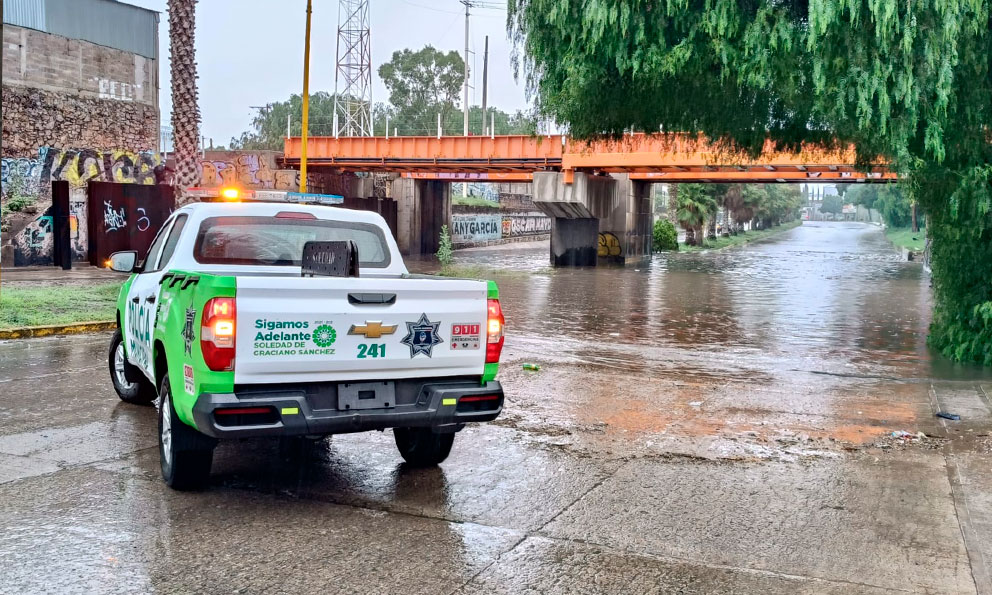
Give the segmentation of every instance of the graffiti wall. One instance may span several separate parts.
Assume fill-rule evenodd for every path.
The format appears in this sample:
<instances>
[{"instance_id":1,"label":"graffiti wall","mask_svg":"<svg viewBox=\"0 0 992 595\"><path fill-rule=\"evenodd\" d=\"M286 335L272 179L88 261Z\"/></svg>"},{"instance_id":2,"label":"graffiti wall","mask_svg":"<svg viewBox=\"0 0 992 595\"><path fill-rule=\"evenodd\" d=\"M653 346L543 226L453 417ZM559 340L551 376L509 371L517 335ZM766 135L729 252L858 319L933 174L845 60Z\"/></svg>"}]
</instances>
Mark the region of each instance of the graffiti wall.
<instances>
[{"instance_id":1,"label":"graffiti wall","mask_svg":"<svg viewBox=\"0 0 992 595\"><path fill-rule=\"evenodd\" d=\"M511 237L533 235L547 234L551 232L551 218L543 215L515 214L511 215L503 215L502 232L503 237Z\"/></svg>"},{"instance_id":2,"label":"graffiti wall","mask_svg":"<svg viewBox=\"0 0 992 595\"><path fill-rule=\"evenodd\" d=\"M486 242L501 239L501 215L493 215L461 214L452 216L452 242L456 244L469 244Z\"/></svg>"},{"instance_id":3,"label":"graffiti wall","mask_svg":"<svg viewBox=\"0 0 992 595\"><path fill-rule=\"evenodd\" d=\"M452 242L457 245L485 244L518 237L537 236L551 233L551 218L540 214L524 213L498 214L494 215L473 213L453 213L452 218Z\"/></svg>"},{"instance_id":4,"label":"graffiti wall","mask_svg":"<svg viewBox=\"0 0 992 595\"><path fill-rule=\"evenodd\" d=\"M8 229L15 266L52 264L51 181L68 181L70 186L70 233L74 257L79 260L86 257L88 243L87 234L87 184L91 181L143 184L154 184L165 175L160 158L152 153L139 153L121 150L103 151L88 149L60 149L41 147L36 158L1 158L0 183L5 223Z\"/></svg>"},{"instance_id":5,"label":"graffiti wall","mask_svg":"<svg viewBox=\"0 0 992 595\"><path fill-rule=\"evenodd\" d=\"M207 187L220 186L236 186L257 189L291 189L299 186L299 171L279 169L276 160L278 153L271 151L239 152L227 151L207 151L201 163L201 186Z\"/></svg>"}]
</instances>

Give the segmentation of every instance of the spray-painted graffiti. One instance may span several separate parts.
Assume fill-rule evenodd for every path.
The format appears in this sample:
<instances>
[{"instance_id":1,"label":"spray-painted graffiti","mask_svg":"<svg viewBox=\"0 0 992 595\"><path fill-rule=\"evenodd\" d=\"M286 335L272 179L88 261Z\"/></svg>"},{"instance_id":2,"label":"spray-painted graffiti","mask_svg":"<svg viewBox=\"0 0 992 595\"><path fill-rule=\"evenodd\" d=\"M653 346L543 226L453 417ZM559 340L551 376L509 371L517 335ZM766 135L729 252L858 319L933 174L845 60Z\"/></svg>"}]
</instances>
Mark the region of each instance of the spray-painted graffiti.
<instances>
[{"instance_id":1,"label":"spray-painted graffiti","mask_svg":"<svg viewBox=\"0 0 992 595\"><path fill-rule=\"evenodd\" d=\"M620 242L616 235L610 232L603 232L598 234L598 256L603 257L617 257L622 255L622 247Z\"/></svg>"},{"instance_id":2,"label":"spray-painted graffiti","mask_svg":"<svg viewBox=\"0 0 992 595\"><path fill-rule=\"evenodd\" d=\"M73 189L83 189L90 180L124 183L155 184L158 176L164 169L158 156L151 153L138 153L127 151L98 151L90 149L76 149L60 150L41 146L38 159L18 158L3 158L0 162L2 173L1 181L5 197L7 187L14 177L20 177L30 195L36 199L50 199L50 181L68 181Z\"/></svg>"},{"instance_id":3,"label":"spray-painted graffiti","mask_svg":"<svg viewBox=\"0 0 992 595\"><path fill-rule=\"evenodd\" d=\"M551 218L541 215L503 215L503 237L509 237L531 235L537 235L550 233L551 229Z\"/></svg>"},{"instance_id":4,"label":"spray-painted graffiti","mask_svg":"<svg viewBox=\"0 0 992 595\"><path fill-rule=\"evenodd\" d=\"M499 194L495 185L490 183L485 183L475 182L467 184L468 188L468 196L480 197L490 201L495 202L499 200Z\"/></svg>"},{"instance_id":5,"label":"spray-painted graffiti","mask_svg":"<svg viewBox=\"0 0 992 595\"><path fill-rule=\"evenodd\" d=\"M131 84L102 78L98 80L99 96L102 99L110 99L124 101L134 101L134 86Z\"/></svg>"},{"instance_id":6,"label":"spray-painted graffiti","mask_svg":"<svg viewBox=\"0 0 992 595\"><path fill-rule=\"evenodd\" d=\"M470 215L461 214L452 216L452 241L457 244L477 243L495 240L499 240L501 236L501 219L499 215Z\"/></svg>"},{"instance_id":7,"label":"spray-painted graffiti","mask_svg":"<svg viewBox=\"0 0 992 595\"><path fill-rule=\"evenodd\" d=\"M299 186L299 172L292 170L280 170L275 167L274 159L255 153L239 153L227 159L216 160L205 160L201 162L201 185L207 187L227 185L236 185L248 188L263 189L289 189Z\"/></svg>"},{"instance_id":8,"label":"spray-painted graffiti","mask_svg":"<svg viewBox=\"0 0 992 595\"><path fill-rule=\"evenodd\" d=\"M164 174L164 167L156 154L120 150L100 151L89 149L71 149L63 150L47 147L40 147L37 158L3 158L0 162L2 166L2 192L5 202L8 198L8 191L16 188L20 198L31 199L44 209L43 213L19 227L15 226L11 233L11 242L14 248L14 261L17 266L50 264L52 257L51 213L50 207L52 181L68 181L70 185L70 234L74 258L84 258L87 250L87 229L86 186L91 181L144 184L155 184Z\"/></svg>"},{"instance_id":9,"label":"spray-painted graffiti","mask_svg":"<svg viewBox=\"0 0 992 595\"><path fill-rule=\"evenodd\" d=\"M33 247L42 247L52 232L53 218L47 215L37 218L38 226L31 226L23 232L24 239L27 245Z\"/></svg>"},{"instance_id":10,"label":"spray-painted graffiti","mask_svg":"<svg viewBox=\"0 0 992 595\"><path fill-rule=\"evenodd\" d=\"M105 201L104 223L106 231L110 232L125 228L127 224L124 207L122 207L118 210L115 210L109 201Z\"/></svg>"}]
</instances>

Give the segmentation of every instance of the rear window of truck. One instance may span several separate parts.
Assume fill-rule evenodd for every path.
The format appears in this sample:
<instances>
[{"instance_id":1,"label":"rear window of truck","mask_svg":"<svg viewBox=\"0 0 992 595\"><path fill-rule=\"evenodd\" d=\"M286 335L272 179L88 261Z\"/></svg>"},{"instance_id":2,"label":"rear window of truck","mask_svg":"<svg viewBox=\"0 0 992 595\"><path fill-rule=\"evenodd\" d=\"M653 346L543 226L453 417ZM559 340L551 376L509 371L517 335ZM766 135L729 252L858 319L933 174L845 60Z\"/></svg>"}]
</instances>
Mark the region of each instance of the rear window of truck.
<instances>
[{"instance_id":1,"label":"rear window of truck","mask_svg":"<svg viewBox=\"0 0 992 595\"><path fill-rule=\"evenodd\" d=\"M390 253L381 228L371 224L313 219L301 219L254 216L221 216L204 219L200 225L194 248L194 259L201 264L271 266L301 266L304 243L311 241L354 241L358 248L360 267L385 268L390 264Z\"/></svg>"}]
</instances>

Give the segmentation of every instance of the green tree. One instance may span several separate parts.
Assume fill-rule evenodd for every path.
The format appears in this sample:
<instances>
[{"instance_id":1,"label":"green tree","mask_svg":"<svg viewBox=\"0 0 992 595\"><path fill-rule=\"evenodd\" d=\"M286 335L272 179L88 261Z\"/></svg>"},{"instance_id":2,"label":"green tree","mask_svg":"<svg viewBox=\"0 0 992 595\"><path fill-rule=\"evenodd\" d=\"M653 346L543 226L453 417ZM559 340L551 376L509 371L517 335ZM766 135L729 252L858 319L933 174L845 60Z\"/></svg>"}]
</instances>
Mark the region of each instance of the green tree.
<instances>
[{"instance_id":1,"label":"green tree","mask_svg":"<svg viewBox=\"0 0 992 595\"><path fill-rule=\"evenodd\" d=\"M678 251L678 243L677 239L678 235L675 225L666 219L659 219L654 222L653 229L652 251L656 252L667 251Z\"/></svg>"},{"instance_id":2,"label":"green tree","mask_svg":"<svg viewBox=\"0 0 992 595\"><path fill-rule=\"evenodd\" d=\"M930 342L952 358L992 363L992 145L987 136L992 127L990 0L920 0L913 2L798 0L714 0L705 4L681 2L534 0L509 0L508 27L521 55L517 58L541 113L568 127L574 136L618 135L630 129L704 134L729 148L758 153L768 139L779 149L796 149L804 140L838 148L853 143L861 167L885 158L904 177L913 199L927 215L936 298Z\"/></svg>"},{"instance_id":3,"label":"green tree","mask_svg":"<svg viewBox=\"0 0 992 595\"><path fill-rule=\"evenodd\" d=\"M819 208L820 212L835 215L840 215L843 210L843 202L840 196L834 195L828 195L823 198L821 206Z\"/></svg>"},{"instance_id":4,"label":"green tree","mask_svg":"<svg viewBox=\"0 0 992 595\"><path fill-rule=\"evenodd\" d=\"M909 227L913 222L912 212L913 206L910 199L897 184L864 184L853 187L849 193L851 203L879 211L886 225L893 227Z\"/></svg>"},{"instance_id":5,"label":"green tree","mask_svg":"<svg viewBox=\"0 0 992 595\"><path fill-rule=\"evenodd\" d=\"M429 45L418 51L406 49L394 52L390 61L381 65L377 71L389 93L389 101L395 111L394 116L400 134L431 134L437 129L437 115L441 114L442 122L447 122L449 114L455 111L456 103L462 88L464 69L464 61L456 51L442 52Z\"/></svg>"},{"instance_id":6,"label":"green tree","mask_svg":"<svg viewBox=\"0 0 992 595\"><path fill-rule=\"evenodd\" d=\"M679 223L686 231L686 245L701 246L704 240L703 225L708 218L714 216L719 206L715 184L680 184L677 197L678 202L676 217Z\"/></svg>"},{"instance_id":7,"label":"green tree","mask_svg":"<svg viewBox=\"0 0 992 595\"><path fill-rule=\"evenodd\" d=\"M250 130L242 133L240 137L231 139L230 143L231 149L254 150L283 150L286 133L287 117L289 115L290 131L291 135L297 136L302 134L302 94L292 94L288 100L270 103L259 109L252 121ZM310 94L309 111L309 133L313 135L333 135L334 94L322 91Z\"/></svg>"}]
</instances>

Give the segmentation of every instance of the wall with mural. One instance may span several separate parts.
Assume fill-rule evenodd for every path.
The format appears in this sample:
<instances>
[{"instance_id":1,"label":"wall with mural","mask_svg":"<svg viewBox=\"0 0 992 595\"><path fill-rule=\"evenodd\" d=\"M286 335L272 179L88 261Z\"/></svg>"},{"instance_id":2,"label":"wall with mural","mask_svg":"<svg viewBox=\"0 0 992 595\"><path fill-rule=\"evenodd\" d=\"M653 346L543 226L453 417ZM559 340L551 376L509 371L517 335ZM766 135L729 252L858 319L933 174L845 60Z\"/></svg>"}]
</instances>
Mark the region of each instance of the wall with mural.
<instances>
[{"instance_id":1,"label":"wall with mural","mask_svg":"<svg viewBox=\"0 0 992 595\"><path fill-rule=\"evenodd\" d=\"M68 181L70 186L70 234L74 256L78 259L86 258L87 247L87 225L86 188L89 181L98 181L139 184L153 184L164 179L164 169L158 156L149 152L135 152L123 150L63 149L41 147L36 158L0 158L0 202L2 206L4 231L1 252L4 265L22 266L52 264L51 181Z\"/></svg>"},{"instance_id":2,"label":"wall with mural","mask_svg":"<svg viewBox=\"0 0 992 595\"><path fill-rule=\"evenodd\" d=\"M457 246L465 246L487 244L528 237L538 238L551 233L551 218L539 213L502 213L492 214L473 212L456 213L452 214L452 243Z\"/></svg>"}]
</instances>

